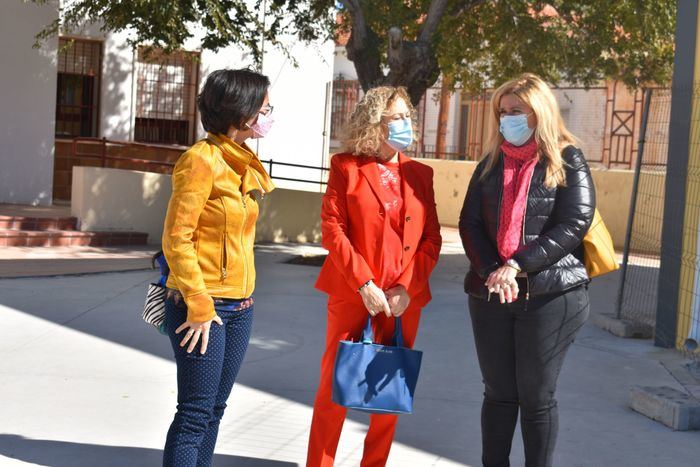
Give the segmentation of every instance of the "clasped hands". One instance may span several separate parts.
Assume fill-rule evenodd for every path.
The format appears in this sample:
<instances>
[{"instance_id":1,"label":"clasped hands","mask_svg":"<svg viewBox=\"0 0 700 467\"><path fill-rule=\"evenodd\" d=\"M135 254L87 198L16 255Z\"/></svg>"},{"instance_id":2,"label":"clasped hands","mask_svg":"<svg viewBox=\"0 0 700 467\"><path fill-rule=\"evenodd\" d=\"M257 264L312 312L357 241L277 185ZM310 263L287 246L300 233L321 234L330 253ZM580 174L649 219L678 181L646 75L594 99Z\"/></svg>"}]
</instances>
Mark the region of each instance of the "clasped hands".
<instances>
[{"instance_id":1,"label":"clasped hands","mask_svg":"<svg viewBox=\"0 0 700 467\"><path fill-rule=\"evenodd\" d=\"M404 286L400 285L396 286L384 291L378 287L371 281L369 284L361 288L359 292L366 308L371 316L375 316L382 312L388 317L399 317L404 313L410 302L410 298Z\"/></svg>"},{"instance_id":2,"label":"clasped hands","mask_svg":"<svg viewBox=\"0 0 700 467\"><path fill-rule=\"evenodd\" d=\"M507 303L511 303L517 299L519 291L519 288L516 279L518 272L515 268L505 265L490 274L485 284L489 292L489 301L492 293L498 294L501 304Z\"/></svg>"}]
</instances>

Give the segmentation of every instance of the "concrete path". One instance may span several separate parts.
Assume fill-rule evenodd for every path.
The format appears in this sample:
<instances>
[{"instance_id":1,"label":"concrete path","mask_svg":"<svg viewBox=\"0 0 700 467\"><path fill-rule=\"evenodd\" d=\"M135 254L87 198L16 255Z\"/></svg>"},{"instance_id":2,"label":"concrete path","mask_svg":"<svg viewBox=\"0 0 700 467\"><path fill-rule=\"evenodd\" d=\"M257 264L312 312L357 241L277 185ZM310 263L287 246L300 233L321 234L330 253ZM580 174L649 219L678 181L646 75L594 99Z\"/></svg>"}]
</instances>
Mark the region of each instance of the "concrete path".
<instances>
[{"instance_id":1,"label":"concrete path","mask_svg":"<svg viewBox=\"0 0 700 467\"><path fill-rule=\"evenodd\" d=\"M140 321L145 285L157 276L152 270L81 276L0 280L0 311L3 333L0 344L0 466L22 465L79 466L159 466L164 437L175 407L175 369L168 340ZM287 246L259 246L258 250L258 281L254 335L222 425L215 466L304 466L307 435L325 329L325 297L312 288L319 268L284 264L293 255L310 249ZM561 376L558 397L562 416L555 465L565 467L588 466L655 466L680 467L700 465L700 432L675 432L626 408L629 388L632 384L680 386L663 367L664 360L679 358L674 352L653 347L649 341L623 341L587 324L571 350ZM479 416L482 388L461 279L467 266L458 244L447 244L432 282L435 298L424 312L416 347L424 351L424 361L413 415L401 417L390 461L391 466L480 466ZM339 451L338 466L358 466L368 417L353 412L347 420ZM613 274L592 285L594 312L610 311L618 278ZM523 466L522 442L517 434L511 459L514 466Z\"/></svg>"},{"instance_id":2,"label":"concrete path","mask_svg":"<svg viewBox=\"0 0 700 467\"><path fill-rule=\"evenodd\" d=\"M151 268L151 257L160 248L156 246L104 247L72 246L74 247L0 247L0 278L32 277L83 274L106 272L115 272L141 270Z\"/></svg>"}]
</instances>

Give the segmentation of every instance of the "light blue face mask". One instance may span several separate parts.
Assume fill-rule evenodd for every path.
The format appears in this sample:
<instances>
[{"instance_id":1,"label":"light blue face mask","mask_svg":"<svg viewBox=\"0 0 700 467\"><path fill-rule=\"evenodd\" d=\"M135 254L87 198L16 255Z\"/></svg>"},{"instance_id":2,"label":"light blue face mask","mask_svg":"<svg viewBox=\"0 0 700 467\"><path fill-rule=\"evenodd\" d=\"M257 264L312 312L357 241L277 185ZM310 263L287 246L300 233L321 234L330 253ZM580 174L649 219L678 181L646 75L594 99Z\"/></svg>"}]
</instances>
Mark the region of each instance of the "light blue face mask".
<instances>
[{"instance_id":1,"label":"light blue face mask","mask_svg":"<svg viewBox=\"0 0 700 467\"><path fill-rule=\"evenodd\" d=\"M500 118L500 131L506 141L515 146L522 146L529 140L536 129L528 127L528 115L521 114L519 115L505 115Z\"/></svg>"},{"instance_id":2,"label":"light blue face mask","mask_svg":"<svg viewBox=\"0 0 700 467\"><path fill-rule=\"evenodd\" d=\"M397 151L401 151L410 146L413 141L413 132L412 123L410 118L404 118L400 120L391 121L388 125L388 129L387 144Z\"/></svg>"}]
</instances>

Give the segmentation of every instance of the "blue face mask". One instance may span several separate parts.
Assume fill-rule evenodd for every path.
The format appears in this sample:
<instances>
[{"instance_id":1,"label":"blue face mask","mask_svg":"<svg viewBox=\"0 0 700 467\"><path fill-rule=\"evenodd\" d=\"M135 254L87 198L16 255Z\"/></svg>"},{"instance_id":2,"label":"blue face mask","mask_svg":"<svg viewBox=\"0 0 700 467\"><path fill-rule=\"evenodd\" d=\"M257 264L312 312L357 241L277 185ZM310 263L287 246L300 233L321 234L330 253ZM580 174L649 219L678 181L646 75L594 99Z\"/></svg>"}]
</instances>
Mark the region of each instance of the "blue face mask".
<instances>
[{"instance_id":1,"label":"blue face mask","mask_svg":"<svg viewBox=\"0 0 700 467\"><path fill-rule=\"evenodd\" d=\"M392 121L388 124L388 129L387 144L397 151L401 151L410 146L413 141L413 130L410 118L404 118L404 119Z\"/></svg>"},{"instance_id":2,"label":"blue face mask","mask_svg":"<svg viewBox=\"0 0 700 467\"><path fill-rule=\"evenodd\" d=\"M519 115L505 115L500 118L500 131L506 141L515 146L521 146L527 142L536 130L528 127L528 115L521 114Z\"/></svg>"}]
</instances>

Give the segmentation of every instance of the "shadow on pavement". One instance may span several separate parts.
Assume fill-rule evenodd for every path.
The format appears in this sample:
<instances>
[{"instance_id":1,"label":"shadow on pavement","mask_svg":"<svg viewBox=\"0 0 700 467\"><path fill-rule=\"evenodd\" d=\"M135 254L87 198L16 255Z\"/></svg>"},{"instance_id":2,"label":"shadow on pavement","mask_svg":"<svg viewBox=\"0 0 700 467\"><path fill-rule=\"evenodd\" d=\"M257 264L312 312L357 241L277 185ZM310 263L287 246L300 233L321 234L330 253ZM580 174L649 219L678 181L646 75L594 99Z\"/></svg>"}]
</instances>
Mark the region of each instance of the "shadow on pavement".
<instances>
[{"instance_id":1,"label":"shadow on pavement","mask_svg":"<svg viewBox=\"0 0 700 467\"><path fill-rule=\"evenodd\" d=\"M162 451L153 449L123 446L108 446L39 439L32 439L10 434L0 434L0 454L10 458L35 464L56 467L73 467L77 465L79 458L79 464L93 467L132 466L160 465L162 461ZM296 463L259 459L237 456L215 454L213 466L266 467L298 467Z\"/></svg>"},{"instance_id":2,"label":"shadow on pavement","mask_svg":"<svg viewBox=\"0 0 700 467\"><path fill-rule=\"evenodd\" d=\"M432 281L434 299L423 312L415 349L425 351L417 389L414 415L402 417L395 440L414 448L463 463L474 464L479 460L479 410L483 388L476 359L471 357L473 346L462 283L467 263L462 256L442 257ZM325 345L327 296L313 288L319 267L284 264L298 252L263 246L256 248L256 269L255 312L252 339L236 383L312 407L318 380L320 361ZM169 339L141 320L141 316L147 283L157 278L155 270L126 273L0 281L0 303L77 331L139 350L170 361L173 357ZM347 418L367 425L370 418L365 414L349 410ZM424 430L430 426L429 436Z\"/></svg>"},{"instance_id":3,"label":"shadow on pavement","mask_svg":"<svg viewBox=\"0 0 700 467\"><path fill-rule=\"evenodd\" d=\"M695 441L691 435L667 432L625 408L629 385L656 382L657 375L668 375L652 358L658 352L647 343L614 340L606 334L587 325L573 346L562 374L559 393L563 417L555 465L576 466L619 465L696 465L692 463L645 463L658 453L652 444L665 442L676 454L690 450ZM415 348L424 352L413 415L401 416L395 439L404 445L467 465L480 465L480 410L483 390L462 283L468 265L464 255L443 255L430 281L434 300L424 309ZM261 245L256 251L257 272L253 334L237 383L311 408L318 382L319 364L325 342L327 296L313 289L319 268L284 263L299 252ZM18 280L0 280L0 303L28 314L78 331L172 361L172 350L168 339L140 320L147 282L158 277L154 271ZM118 465L159 465L160 451L138 448L99 446L27 439L12 435L0 436L0 454L46 465L71 466L75 455L91 460L82 465L111 465L98 463L118 459ZM613 312L619 273L614 273L591 285L592 313ZM229 456L217 456L220 464L251 466L296 465ZM514 439L512 464L523 465L522 442L519 433ZM350 411L347 418L367 424L366 414ZM592 443L596 445L595 461L586 460ZM599 433L599 426L608 424L604 438Z\"/></svg>"}]
</instances>

